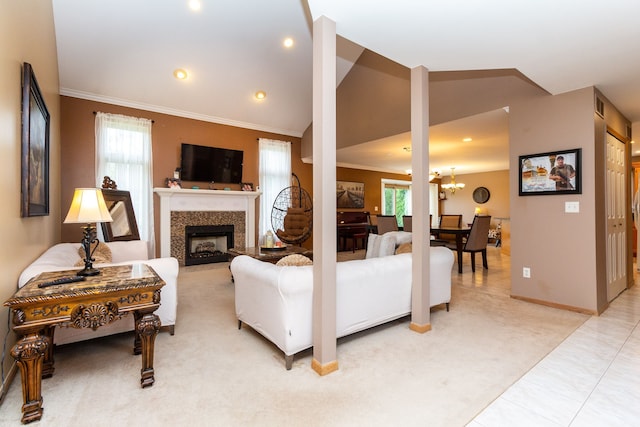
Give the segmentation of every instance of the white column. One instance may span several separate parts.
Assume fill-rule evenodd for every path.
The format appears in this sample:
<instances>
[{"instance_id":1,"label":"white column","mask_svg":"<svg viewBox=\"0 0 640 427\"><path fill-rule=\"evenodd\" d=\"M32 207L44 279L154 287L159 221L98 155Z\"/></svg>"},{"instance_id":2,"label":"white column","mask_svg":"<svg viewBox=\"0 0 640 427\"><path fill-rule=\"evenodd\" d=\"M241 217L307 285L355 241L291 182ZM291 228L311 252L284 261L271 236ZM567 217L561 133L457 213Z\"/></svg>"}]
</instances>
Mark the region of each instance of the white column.
<instances>
[{"instance_id":1,"label":"white column","mask_svg":"<svg viewBox=\"0 0 640 427\"><path fill-rule=\"evenodd\" d=\"M322 376L338 369L336 354L336 201L335 193L336 177L336 23L323 16L313 23L313 187L314 207L313 220L314 226L313 247L314 259L313 272L314 276L313 305L313 355L312 368Z\"/></svg>"},{"instance_id":2,"label":"white column","mask_svg":"<svg viewBox=\"0 0 640 427\"><path fill-rule=\"evenodd\" d=\"M430 248L429 199L429 184L428 180L429 172L429 74L426 68L420 66L411 69L411 124L412 146L412 200L413 214L412 225L413 229L412 238L412 312L410 328L418 332L425 332L431 329L430 318L430 289L429 282L430 260L429 254Z\"/></svg>"}]
</instances>

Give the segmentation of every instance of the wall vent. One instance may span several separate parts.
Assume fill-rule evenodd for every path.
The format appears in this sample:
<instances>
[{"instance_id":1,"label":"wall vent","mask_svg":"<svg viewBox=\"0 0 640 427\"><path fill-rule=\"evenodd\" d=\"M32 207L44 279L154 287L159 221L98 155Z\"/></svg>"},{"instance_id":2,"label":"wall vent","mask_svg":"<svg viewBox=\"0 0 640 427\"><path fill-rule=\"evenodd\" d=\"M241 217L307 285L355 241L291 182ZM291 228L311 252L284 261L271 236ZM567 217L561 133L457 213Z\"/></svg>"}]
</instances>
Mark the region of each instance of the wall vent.
<instances>
[{"instance_id":1,"label":"wall vent","mask_svg":"<svg viewBox=\"0 0 640 427\"><path fill-rule=\"evenodd\" d=\"M630 141L632 138L632 127L628 125L626 127L626 135L629 139Z\"/></svg>"},{"instance_id":2,"label":"wall vent","mask_svg":"<svg viewBox=\"0 0 640 427\"><path fill-rule=\"evenodd\" d=\"M603 119L604 117L604 104L603 100L596 96L595 99L595 110Z\"/></svg>"}]
</instances>

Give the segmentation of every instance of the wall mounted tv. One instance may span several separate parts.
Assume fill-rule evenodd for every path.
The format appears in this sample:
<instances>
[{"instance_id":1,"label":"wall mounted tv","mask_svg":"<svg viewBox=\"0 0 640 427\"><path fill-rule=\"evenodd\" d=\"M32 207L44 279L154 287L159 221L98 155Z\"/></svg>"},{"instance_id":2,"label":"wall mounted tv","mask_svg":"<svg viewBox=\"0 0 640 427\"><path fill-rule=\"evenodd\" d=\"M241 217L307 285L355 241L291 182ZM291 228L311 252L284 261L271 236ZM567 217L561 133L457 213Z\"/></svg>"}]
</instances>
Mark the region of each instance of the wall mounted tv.
<instances>
[{"instance_id":1,"label":"wall mounted tv","mask_svg":"<svg viewBox=\"0 0 640 427\"><path fill-rule=\"evenodd\" d=\"M181 179L187 181L229 183L238 184L242 182L243 159L243 151L204 146L182 143L181 148Z\"/></svg>"}]
</instances>

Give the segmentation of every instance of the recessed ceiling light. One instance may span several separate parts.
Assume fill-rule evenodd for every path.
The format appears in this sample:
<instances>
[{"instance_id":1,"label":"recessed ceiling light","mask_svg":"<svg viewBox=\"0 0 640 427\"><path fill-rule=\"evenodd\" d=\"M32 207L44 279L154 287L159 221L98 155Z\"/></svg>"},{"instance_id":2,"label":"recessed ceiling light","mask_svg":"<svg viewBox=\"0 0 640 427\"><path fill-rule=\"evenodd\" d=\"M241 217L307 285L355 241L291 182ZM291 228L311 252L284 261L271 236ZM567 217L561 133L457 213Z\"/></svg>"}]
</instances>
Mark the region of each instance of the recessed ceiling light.
<instances>
[{"instance_id":1,"label":"recessed ceiling light","mask_svg":"<svg viewBox=\"0 0 640 427\"><path fill-rule=\"evenodd\" d=\"M288 37L284 39L283 43L284 47L289 48L293 47L294 41L292 38Z\"/></svg>"},{"instance_id":2,"label":"recessed ceiling light","mask_svg":"<svg viewBox=\"0 0 640 427\"><path fill-rule=\"evenodd\" d=\"M471 142L472 140L472 138L468 137L467 137L463 139L463 142Z\"/></svg>"},{"instance_id":3,"label":"recessed ceiling light","mask_svg":"<svg viewBox=\"0 0 640 427\"><path fill-rule=\"evenodd\" d=\"M184 80L187 79L188 75L187 71L183 69L175 69L173 73L174 77L180 80Z\"/></svg>"},{"instance_id":4,"label":"recessed ceiling light","mask_svg":"<svg viewBox=\"0 0 640 427\"><path fill-rule=\"evenodd\" d=\"M190 9L194 11L199 11L201 8L201 4L200 0L189 0L188 4Z\"/></svg>"},{"instance_id":5,"label":"recessed ceiling light","mask_svg":"<svg viewBox=\"0 0 640 427\"><path fill-rule=\"evenodd\" d=\"M259 100L266 98L266 92L262 91L259 91L255 93L255 98Z\"/></svg>"}]
</instances>

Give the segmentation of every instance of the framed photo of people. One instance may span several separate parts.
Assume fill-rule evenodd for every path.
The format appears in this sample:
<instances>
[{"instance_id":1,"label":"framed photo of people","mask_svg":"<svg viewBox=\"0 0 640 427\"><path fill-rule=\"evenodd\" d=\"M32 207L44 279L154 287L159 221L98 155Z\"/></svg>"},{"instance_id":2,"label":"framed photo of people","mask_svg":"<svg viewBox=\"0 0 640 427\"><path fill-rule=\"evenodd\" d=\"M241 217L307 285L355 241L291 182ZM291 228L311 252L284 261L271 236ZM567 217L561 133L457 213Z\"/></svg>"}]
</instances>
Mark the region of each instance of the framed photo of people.
<instances>
[{"instance_id":1,"label":"framed photo of people","mask_svg":"<svg viewBox=\"0 0 640 427\"><path fill-rule=\"evenodd\" d=\"M519 156L519 196L536 195L573 194L581 194L581 148L560 151L523 155Z\"/></svg>"}]
</instances>

